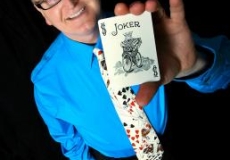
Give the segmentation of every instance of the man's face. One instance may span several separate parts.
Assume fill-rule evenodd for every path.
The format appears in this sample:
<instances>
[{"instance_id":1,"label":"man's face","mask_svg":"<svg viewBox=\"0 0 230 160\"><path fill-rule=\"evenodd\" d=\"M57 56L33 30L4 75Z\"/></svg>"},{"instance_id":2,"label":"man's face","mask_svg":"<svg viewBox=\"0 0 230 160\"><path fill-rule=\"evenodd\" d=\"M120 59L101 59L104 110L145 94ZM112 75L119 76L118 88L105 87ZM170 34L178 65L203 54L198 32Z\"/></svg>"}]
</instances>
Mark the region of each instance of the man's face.
<instances>
[{"instance_id":1,"label":"man's face","mask_svg":"<svg viewBox=\"0 0 230 160\"><path fill-rule=\"evenodd\" d=\"M94 43L96 40L98 34L97 23L98 18L100 15L100 0L61 0L60 2L51 8L47 10L43 10L37 7L36 7L38 11L42 14L46 21L47 25L52 25L65 34L70 38L77 41L88 43ZM52 2L57 0L45 0ZM40 0L31 0L35 2Z\"/></svg>"}]
</instances>

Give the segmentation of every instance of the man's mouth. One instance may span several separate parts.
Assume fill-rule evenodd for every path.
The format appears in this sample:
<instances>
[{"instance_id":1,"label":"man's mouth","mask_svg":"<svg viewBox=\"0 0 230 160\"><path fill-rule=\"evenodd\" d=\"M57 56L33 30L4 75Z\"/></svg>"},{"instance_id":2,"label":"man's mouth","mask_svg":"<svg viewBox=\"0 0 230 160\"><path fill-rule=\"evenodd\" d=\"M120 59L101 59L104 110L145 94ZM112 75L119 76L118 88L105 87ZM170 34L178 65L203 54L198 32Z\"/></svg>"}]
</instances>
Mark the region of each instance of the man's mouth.
<instances>
[{"instance_id":1,"label":"man's mouth","mask_svg":"<svg viewBox=\"0 0 230 160\"><path fill-rule=\"evenodd\" d=\"M79 16L85 9L85 7L82 8L77 12L71 15L67 18L66 17L67 20L75 18Z\"/></svg>"}]
</instances>

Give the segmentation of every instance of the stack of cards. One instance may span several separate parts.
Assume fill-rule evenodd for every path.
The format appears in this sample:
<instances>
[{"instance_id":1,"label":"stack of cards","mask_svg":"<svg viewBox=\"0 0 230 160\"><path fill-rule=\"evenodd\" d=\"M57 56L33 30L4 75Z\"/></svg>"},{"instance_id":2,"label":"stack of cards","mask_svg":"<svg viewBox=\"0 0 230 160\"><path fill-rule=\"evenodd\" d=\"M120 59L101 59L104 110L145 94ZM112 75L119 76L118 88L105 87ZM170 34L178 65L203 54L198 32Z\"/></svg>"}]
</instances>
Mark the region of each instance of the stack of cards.
<instances>
[{"instance_id":1,"label":"stack of cards","mask_svg":"<svg viewBox=\"0 0 230 160\"><path fill-rule=\"evenodd\" d=\"M121 87L125 87L140 84L145 82L154 81L160 81L160 74L155 42L155 39L153 29L153 24L152 20L151 13L146 11L142 14L137 16L136 15L130 14L119 16L102 19L98 20L99 29L103 47L107 68L109 74L110 82L113 86Z\"/></svg>"}]
</instances>

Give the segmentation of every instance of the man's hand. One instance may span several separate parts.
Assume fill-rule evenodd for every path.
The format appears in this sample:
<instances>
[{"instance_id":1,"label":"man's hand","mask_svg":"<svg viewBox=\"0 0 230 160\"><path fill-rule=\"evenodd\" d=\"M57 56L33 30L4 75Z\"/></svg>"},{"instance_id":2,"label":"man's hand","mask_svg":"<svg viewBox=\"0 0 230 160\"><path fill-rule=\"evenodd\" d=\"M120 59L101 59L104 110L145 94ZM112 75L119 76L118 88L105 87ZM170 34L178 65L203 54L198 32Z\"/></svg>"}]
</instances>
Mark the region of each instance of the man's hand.
<instances>
[{"instance_id":1,"label":"man's hand","mask_svg":"<svg viewBox=\"0 0 230 160\"><path fill-rule=\"evenodd\" d=\"M123 3L118 3L115 7L114 11L115 15L121 15L129 13L133 14L138 15L146 11L152 12L153 21L155 37L156 41L156 46L160 68L161 80L157 82L150 82L141 84L140 88L136 96L137 101L140 106L144 106L148 104L155 94L158 89L160 85L166 84L172 81L174 78L184 74L190 71L196 62L197 56L195 50L194 43L189 28L185 19L184 7L182 1L183 0L169 0L170 8L169 7L170 16L166 15L165 11L157 0L148 0L144 3L137 1L128 6Z\"/></svg>"}]
</instances>

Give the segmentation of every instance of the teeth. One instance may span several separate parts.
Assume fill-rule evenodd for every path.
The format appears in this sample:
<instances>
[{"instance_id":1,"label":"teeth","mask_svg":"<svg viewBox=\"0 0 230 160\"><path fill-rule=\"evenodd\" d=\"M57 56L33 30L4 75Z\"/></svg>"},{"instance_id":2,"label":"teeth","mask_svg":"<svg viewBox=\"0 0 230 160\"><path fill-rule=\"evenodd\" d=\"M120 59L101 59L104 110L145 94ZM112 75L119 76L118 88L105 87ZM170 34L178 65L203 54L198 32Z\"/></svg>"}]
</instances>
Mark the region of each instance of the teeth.
<instances>
[{"instance_id":1,"label":"teeth","mask_svg":"<svg viewBox=\"0 0 230 160\"><path fill-rule=\"evenodd\" d=\"M82 8L81 10L74 14L69 17L71 19L76 17L80 15L85 9L86 8Z\"/></svg>"}]
</instances>

